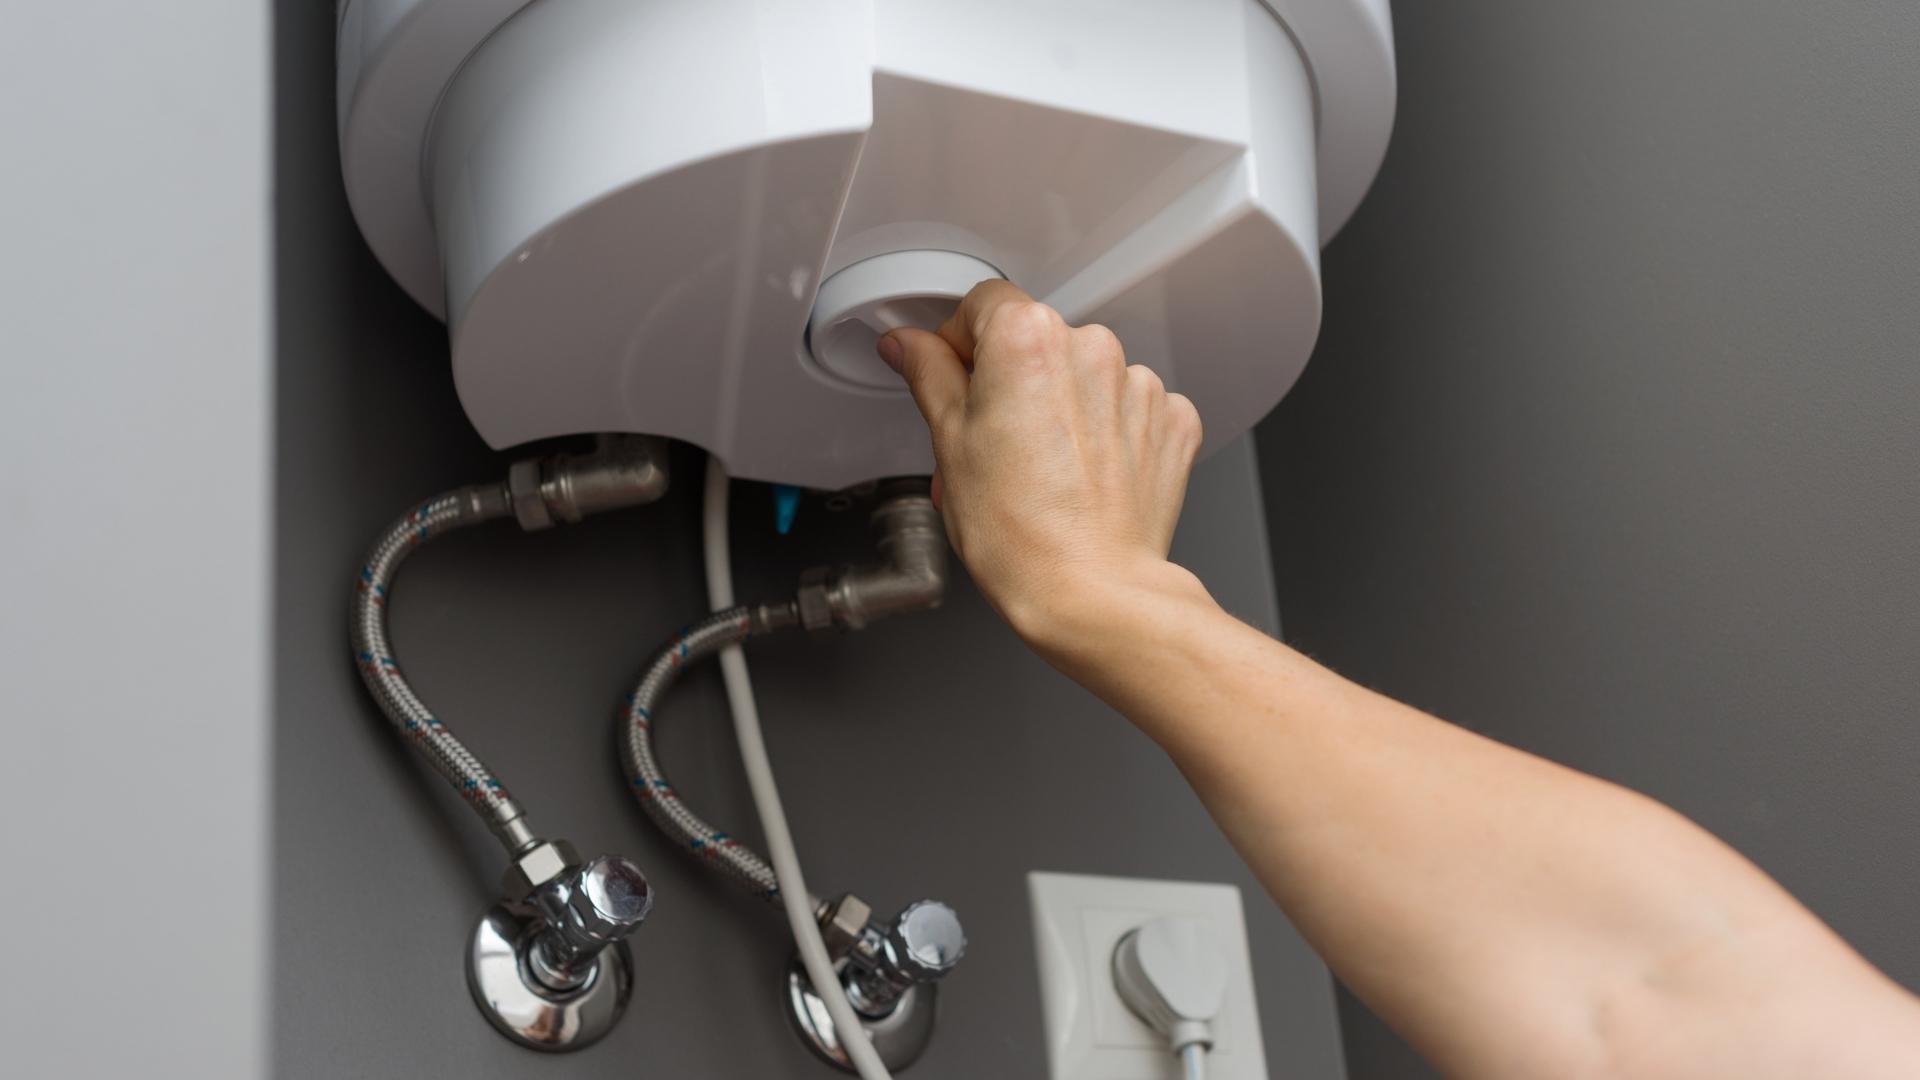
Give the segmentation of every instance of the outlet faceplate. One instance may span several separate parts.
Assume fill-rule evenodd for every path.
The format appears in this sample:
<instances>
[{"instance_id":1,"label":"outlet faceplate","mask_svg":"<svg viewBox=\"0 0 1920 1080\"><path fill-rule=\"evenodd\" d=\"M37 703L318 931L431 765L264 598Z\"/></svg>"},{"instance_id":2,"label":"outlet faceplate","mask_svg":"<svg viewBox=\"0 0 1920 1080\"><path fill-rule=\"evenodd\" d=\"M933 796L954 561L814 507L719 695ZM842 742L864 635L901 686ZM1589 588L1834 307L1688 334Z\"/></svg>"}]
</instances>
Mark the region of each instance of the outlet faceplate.
<instances>
[{"instance_id":1,"label":"outlet faceplate","mask_svg":"<svg viewBox=\"0 0 1920 1080\"><path fill-rule=\"evenodd\" d=\"M1027 876L1035 930L1051 1080L1177 1080L1181 1070L1163 1039L1129 1011L1114 988L1111 971L1113 948L1128 931L1154 917L1173 914L1209 922L1229 967L1225 1007L1214 1025L1215 1045L1209 1056L1208 1075L1213 1080L1268 1080L1239 889L1231 885L1160 881L1035 872Z\"/></svg>"}]
</instances>

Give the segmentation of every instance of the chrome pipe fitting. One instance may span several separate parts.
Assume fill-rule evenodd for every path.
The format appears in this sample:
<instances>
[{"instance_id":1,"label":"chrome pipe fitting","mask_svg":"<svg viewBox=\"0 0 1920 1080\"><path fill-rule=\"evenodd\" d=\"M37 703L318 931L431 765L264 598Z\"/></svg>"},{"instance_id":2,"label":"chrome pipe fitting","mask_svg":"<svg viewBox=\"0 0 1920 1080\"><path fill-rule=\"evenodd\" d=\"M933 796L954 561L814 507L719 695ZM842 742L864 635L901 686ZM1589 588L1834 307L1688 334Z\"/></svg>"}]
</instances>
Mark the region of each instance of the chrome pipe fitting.
<instances>
[{"instance_id":1,"label":"chrome pipe fitting","mask_svg":"<svg viewBox=\"0 0 1920 1080\"><path fill-rule=\"evenodd\" d=\"M886 481L880 488L880 499L870 518L881 560L875 563L811 570L802 576L797 603L801 624L811 631L835 627L848 630L860 629L888 616L937 608L944 599L948 571L947 544L943 521L930 496L929 481L921 478Z\"/></svg>"},{"instance_id":2,"label":"chrome pipe fitting","mask_svg":"<svg viewBox=\"0 0 1920 1080\"><path fill-rule=\"evenodd\" d=\"M819 908L818 916L840 980L874 1047L889 1069L901 1069L918 1058L932 1039L939 981L955 968L967 949L964 929L951 906L927 899L908 906L887 926L871 920L871 907L849 894ZM824 1004L797 960L788 971L789 1018L810 1049L825 1061L848 1071L853 1070Z\"/></svg>"},{"instance_id":3,"label":"chrome pipe fitting","mask_svg":"<svg viewBox=\"0 0 1920 1080\"><path fill-rule=\"evenodd\" d=\"M936 900L923 900L907 906L884 932L871 924L862 932L849 954L849 964L843 980L855 1009L871 1019L888 1016L914 987L933 984L952 971L964 955L967 941L957 914L950 906Z\"/></svg>"},{"instance_id":4,"label":"chrome pipe fitting","mask_svg":"<svg viewBox=\"0 0 1920 1080\"><path fill-rule=\"evenodd\" d=\"M758 635L792 627L800 624L801 616L797 601L787 601L776 604L762 604L749 606L747 610L751 619L752 633Z\"/></svg>"},{"instance_id":5,"label":"chrome pipe fitting","mask_svg":"<svg viewBox=\"0 0 1920 1080\"><path fill-rule=\"evenodd\" d=\"M589 515L651 503L664 495L669 483L664 442L654 437L628 435L599 435L594 450L584 455L559 454L515 461L509 469L508 485L514 517L525 531L547 529L558 523L577 523Z\"/></svg>"},{"instance_id":6,"label":"chrome pipe fitting","mask_svg":"<svg viewBox=\"0 0 1920 1080\"><path fill-rule=\"evenodd\" d=\"M816 919L822 931L823 941L831 958L837 962L847 957L869 928L873 916L872 907L850 892L831 901L819 904L816 910Z\"/></svg>"},{"instance_id":7,"label":"chrome pipe fitting","mask_svg":"<svg viewBox=\"0 0 1920 1080\"><path fill-rule=\"evenodd\" d=\"M508 868L502 875L500 894L507 901L525 903L539 890L550 882L560 880L580 865L580 856L572 844L564 840L535 840L516 851Z\"/></svg>"},{"instance_id":8,"label":"chrome pipe fitting","mask_svg":"<svg viewBox=\"0 0 1920 1080\"><path fill-rule=\"evenodd\" d=\"M651 889L641 869L625 858L606 854L583 864L574 848L565 841L537 841L517 856L503 879L504 900L485 915L475 930L468 957L469 983L478 1006L498 1030L520 1044L544 1051L578 1050L603 1036L621 1016L631 992L633 962L625 940L645 920L652 907Z\"/></svg>"},{"instance_id":9,"label":"chrome pipe fitting","mask_svg":"<svg viewBox=\"0 0 1920 1080\"><path fill-rule=\"evenodd\" d=\"M571 874L543 885L532 897L546 924L535 936L529 957L531 971L543 986L559 994L576 990L592 977L595 965L606 947L620 941L640 925L652 908L652 893L643 872L630 860L611 855L597 858Z\"/></svg>"}]
</instances>

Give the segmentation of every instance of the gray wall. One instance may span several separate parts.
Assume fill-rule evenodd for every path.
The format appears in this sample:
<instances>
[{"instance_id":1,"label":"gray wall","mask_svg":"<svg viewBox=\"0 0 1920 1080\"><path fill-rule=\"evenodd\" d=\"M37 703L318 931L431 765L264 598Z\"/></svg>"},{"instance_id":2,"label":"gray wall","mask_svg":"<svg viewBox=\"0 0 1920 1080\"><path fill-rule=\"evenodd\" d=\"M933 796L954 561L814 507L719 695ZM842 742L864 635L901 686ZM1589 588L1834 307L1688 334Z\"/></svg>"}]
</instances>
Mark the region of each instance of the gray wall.
<instances>
[{"instance_id":1,"label":"gray wall","mask_svg":"<svg viewBox=\"0 0 1920 1080\"><path fill-rule=\"evenodd\" d=\"M505 469L471 432L452 394L443 328L411 305L366 254L341 199L334 148L329 6L289 0L278 7L279 352L276 483L274 1064L283 1077L820 1077L836 1075L804 1054L778 1009L778 983L790 951L778 916L716 882L653 833L625 791L612 757L613 709L648 652L702 609L697 530L698 455L679 456L677 490L662 504L569 531L527 536L506 525L448 538L409 563L395 596L396 646L425 699L505 776L541 828L642 859L660 889L657 914L635 942L641 978L634 1010L607 1043L565 1060L542 1060L493 1034L468 1000L460 961L466 935L493 888L502 861L481 829L383 724L348 662L344 619L351 576L374 531L422 496ZM753 652L770 745L812 880L823 891L852 887L888 910L921 894L950 899L968 920L975 944L944 998L942 1027L930 1057L909 1074L922 1079L1044 1076L1042 1031L1023 872L1044 869L1235 882L1245 889L1269 1058L1285 1076L1331 1080L1342 1075L1330 982L1221 839L1174 769L1124 722L1030 657L962 580L944 610L849 638L773 640ZM1178 552L1235 609L1264 626L1276 620L1252 451L1245 442L1216 457L1197 478ZM752 820L714 673L699 670L675 696L660 740L679 785L719 824L746 835ZM863 549L862 524L812 511L791 542L773 539L764 489L745 489L737 509L743 597L786 589L802 566Z\"/></svg>"},{"instance_id":2,"label":"gray wall","mask_svg":"<svg viewBox=\"0 0 1920 1080\"><path fill-rule=\"evenodd\" d=\"M156 5L148 0L96 0L90 3L8 4L0 37L0 325L5 379L0 380L0 595L0 815L0 924L8 928L0 998L0 1072L10 1076L238 1077L255 1075L264 1059L264 966L269 388L267 5L251 0Z\"/></svg>"},{"instance_id":3,"label":"gray wall","mask_svg":"<svg viewBox=\"0 0 1920 1080\"><path fill-rule=\"evenodd\" d=\"M1397 4L1402 80L1399 128L1378 188L1327 257L1327 324L1319 352L1297 390L1260 431L1282 606L1292 640L1357 679L1502 739L1625 783L1669 802L1745 851L1899 980L1920 986L1920 538L1920 7L1906 0L1544 3L1532 0ZM1349 1056L1355 1078L1420 1075L1410 1055L1348 1001Z\"/></svg>"}]
</instances>

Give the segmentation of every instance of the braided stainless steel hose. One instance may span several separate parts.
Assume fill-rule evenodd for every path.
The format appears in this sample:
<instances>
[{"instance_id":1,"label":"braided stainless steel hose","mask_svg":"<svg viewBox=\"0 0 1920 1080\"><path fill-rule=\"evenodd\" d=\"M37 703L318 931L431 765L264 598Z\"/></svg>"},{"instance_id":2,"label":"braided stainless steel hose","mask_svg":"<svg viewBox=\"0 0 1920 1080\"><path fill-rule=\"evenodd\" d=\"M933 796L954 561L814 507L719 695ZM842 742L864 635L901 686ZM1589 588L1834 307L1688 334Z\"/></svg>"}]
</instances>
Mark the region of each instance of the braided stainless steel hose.
<instances>
[{"instance_id":1,"label":"braided stainless steel hose","mask_svg":"<svg viewBox=\"0 0 1920 1080\"><path fill-rule=\"evenodd\" d=\"M882 560L871 564L811 570L802 576L797 600L785 605L724 608L692 626L654 656L628 702L620 732L621 757L634 791L648 815L670 838L765 900L779 900L777 877L766 858L711 825L683 803L653 753L652 728L660 702L685 667L757 634L798 624L812 630L834 628L859 629L890 615L936 608L945 593L947 544L939 515L927 493L927 480L886 481L871 519Z\"/></svg>"},{"instance_id":2,"label":"braided stainless steel hose","mask_svg":"<svg viewBox=\"0 0 1920 1080\"><path fill-rule=\"evenodd\" d=\"M648 816L670 837L765 901L777 901L780 893L773 869L762 856L704 820L681 800L661 767L652 744L652 726L661 700L686 667L756 634L795 624L796 616L791 605L782 607L736 607L717 612L690 627L655 655L633 693L629 694L620 733L621 754L633 791Z\"/></svg>"},{"instance_id":3,"label":"braided stainless steel hose","mask_svg":"<svg viewBox=\"0 0 1920 1080\"><path fill-rule=\"evenodd\" d=\"M659 498L667 489L664 443L645 436L601 435L590 453L557 454L514 462L505 483L473 485L430 499L387 529L372 546L356 582L349 630L357 668L383 713L476 812L514 859L541 843L506 788L419 698L402 674L388 639L387 602L398 565L420 544L445 532L510 516L529 532L603 512L647 504Z\"/></svg>"},{"instance_id":4,"label":"braided stainless steel hose","mask_svg":"<svg viewBox=\"0 0 1920 1080\"><path fill-rule=\"evenodd\" d=\"M511 856L536 840L522 811L501 782L419 698L401 672L389 641L386 609L394 576L401 562L422 543L446 532L514 514L512 498L506 484L473 485L429 500L384 531L372 547L356 583L351 620L351 639L357 668L382 711L406 739L481 817Z\"/></svg>"}]
</instances>

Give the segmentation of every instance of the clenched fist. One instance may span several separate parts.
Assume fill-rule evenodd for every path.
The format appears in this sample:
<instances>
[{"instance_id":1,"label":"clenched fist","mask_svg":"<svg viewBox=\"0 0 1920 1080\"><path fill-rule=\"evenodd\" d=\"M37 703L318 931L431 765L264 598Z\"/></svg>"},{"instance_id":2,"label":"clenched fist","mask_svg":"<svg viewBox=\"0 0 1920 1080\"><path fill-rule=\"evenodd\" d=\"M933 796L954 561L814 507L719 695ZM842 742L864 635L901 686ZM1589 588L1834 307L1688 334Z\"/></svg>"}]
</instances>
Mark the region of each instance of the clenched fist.
<instances>
[{"instance_id":1,"label":"clenched fist","mask_svg":"<svg viewBox=\"0 0 1920 1080\"><path fill-rule=\"evenodd\" d=\"M898 329L880 339L880 356L903 375L930 429L937 466L933 490L955 549L990 602L1031 643L1066 605L1170 569L1166 559L1203 429L1192 401L1166 390L1160 378L1146 366L1128 365L1118 339L1102 326L1071 327L1055 312L1004 280L977 284L938 332Z\"/></svg>"}]
</instances>

